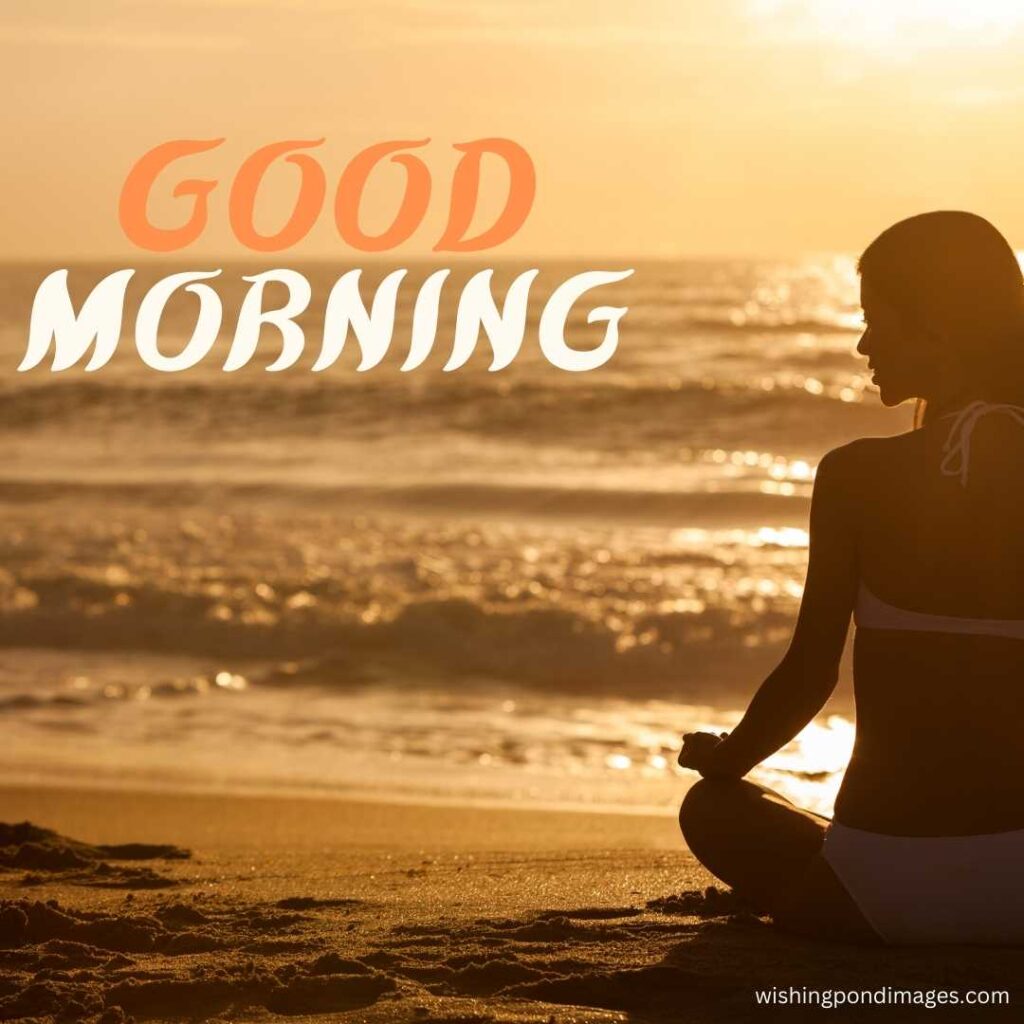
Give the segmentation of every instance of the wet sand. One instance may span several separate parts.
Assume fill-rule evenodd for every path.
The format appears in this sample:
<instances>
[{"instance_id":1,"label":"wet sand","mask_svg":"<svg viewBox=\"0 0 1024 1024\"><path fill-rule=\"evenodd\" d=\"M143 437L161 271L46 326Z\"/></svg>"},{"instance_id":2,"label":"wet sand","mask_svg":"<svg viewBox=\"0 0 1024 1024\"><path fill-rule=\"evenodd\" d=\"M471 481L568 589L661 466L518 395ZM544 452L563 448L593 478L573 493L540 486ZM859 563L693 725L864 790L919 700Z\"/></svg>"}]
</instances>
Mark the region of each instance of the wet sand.
<instances>
[{"instance_id":1,"label":"wet sand","mask_svg":"<svg viewBox=\"0 0 1024 1024\"><path fill-rule=\"evenodd\" d=\"M79 1020L121 1024L128 1019L197 1020L508 1021L694 1021L860 1019L886 1010L767 1009L755 1004L754 989L773 986L1015 989L1024 967L1024 950L861 950L807 942L777 933L728 894L706 889L712 880L681 846L671 817L392 805L337 800L20 787L0 789L0 822L31 821L51 831L0 830L0 1019ZM902 1010L899 1020L975 1019L968 1010ZM1013 1015L1011 1010L985 1010L986 1019Z\"/></svg>"}]
</instances>

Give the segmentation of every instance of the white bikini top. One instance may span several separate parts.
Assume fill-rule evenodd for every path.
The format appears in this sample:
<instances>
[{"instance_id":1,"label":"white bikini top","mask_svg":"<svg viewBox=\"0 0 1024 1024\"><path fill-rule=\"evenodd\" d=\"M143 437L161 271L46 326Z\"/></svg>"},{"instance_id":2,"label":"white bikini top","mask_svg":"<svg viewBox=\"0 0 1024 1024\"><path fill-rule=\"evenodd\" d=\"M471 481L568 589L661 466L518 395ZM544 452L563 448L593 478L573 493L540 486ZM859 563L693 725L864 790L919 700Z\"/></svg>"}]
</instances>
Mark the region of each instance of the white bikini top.
<instances>
[{"instance_id":1,"label":"white bikini top","mask_svg":"<svg viewBox=\"0 0 1024 1024\"><path fill-rule=\"evenodd\" d=\"M853 620L858 628L986 635L1024 639L1024 619L981 619L931 614L904 609L884 602L873 593L862 580L859 585Z\"/></svg>"},{"instance_id":2,"label":"white bikini top","mask_svg":"<svg viewBox=\"0 0 1024 1024\"><path fill-rule=\"evenodd\" d=\"M989 635L1024 639L1024 619L982 619L924 613L901 608L882 601L860 580L854 614L855 625L862 628ZM991 412L1007 413L1019 424L1024 426L1024 408L1014 405L975 400L960 410L943 417L954 420L943 449L944 455L940 468L945 476L959 476L962 487L967 485L969 464L971 435L979 418Z\"/></svg>"}]
</instances>

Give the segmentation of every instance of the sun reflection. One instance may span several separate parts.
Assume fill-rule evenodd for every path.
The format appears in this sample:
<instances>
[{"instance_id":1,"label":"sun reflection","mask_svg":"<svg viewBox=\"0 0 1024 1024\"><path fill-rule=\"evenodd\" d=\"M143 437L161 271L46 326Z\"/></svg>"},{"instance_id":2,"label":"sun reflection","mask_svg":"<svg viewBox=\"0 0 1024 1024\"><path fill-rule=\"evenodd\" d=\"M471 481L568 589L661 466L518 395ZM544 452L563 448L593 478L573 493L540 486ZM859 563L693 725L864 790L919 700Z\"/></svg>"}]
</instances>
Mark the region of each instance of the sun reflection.
<instances>
[{"instance_id":1,"label":"sun reflection","mask_svg":"<svg viewBox=\"0 0 1024 1024\"><path fill-rule=\"evenodd\" d=\"M853 751L855 728L852 721L840 715L830 715L823 721L812 722L789 744L767 760L755 772L756 779L775 789L798 805L830 817L843 773Z\"/></svg>"},{"instance_id":2,"label":"sun reflection","mask_svg":"<svg viewBox=\"0 0 1024 1024\"><path fill-rule=\"evenodd\" d=\"M791 527L774 528L768 527L762 527L756 532L754 543L758 545L773 545L783 547L806 548L809 543L809 535L807 531L799 528Z\"/></svg>"}]
</instances>

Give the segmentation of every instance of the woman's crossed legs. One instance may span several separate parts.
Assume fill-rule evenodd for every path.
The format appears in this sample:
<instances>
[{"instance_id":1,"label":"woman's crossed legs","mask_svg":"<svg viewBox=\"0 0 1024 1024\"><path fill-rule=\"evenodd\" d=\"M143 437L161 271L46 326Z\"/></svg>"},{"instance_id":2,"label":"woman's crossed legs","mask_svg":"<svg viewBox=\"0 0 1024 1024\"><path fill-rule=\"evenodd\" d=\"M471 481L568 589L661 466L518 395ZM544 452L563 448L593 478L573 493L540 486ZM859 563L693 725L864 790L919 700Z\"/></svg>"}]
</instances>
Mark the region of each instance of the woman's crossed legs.
<instances>
[{"instance_id":1,"label":"woman's crossed legs","mask_svg":"<svg viewBox=\"0 0 1024 1024\"><path fill-rule=\"evenodd\" d=\"M697 782L686 795L680 811L680 828L691 851L709 871L754 905L770 914L780 927L806 935L875 945L881 942L821 854L828 819L800 809L772 791L745 780L705 778Z\"/></svg>"}]
</instances>

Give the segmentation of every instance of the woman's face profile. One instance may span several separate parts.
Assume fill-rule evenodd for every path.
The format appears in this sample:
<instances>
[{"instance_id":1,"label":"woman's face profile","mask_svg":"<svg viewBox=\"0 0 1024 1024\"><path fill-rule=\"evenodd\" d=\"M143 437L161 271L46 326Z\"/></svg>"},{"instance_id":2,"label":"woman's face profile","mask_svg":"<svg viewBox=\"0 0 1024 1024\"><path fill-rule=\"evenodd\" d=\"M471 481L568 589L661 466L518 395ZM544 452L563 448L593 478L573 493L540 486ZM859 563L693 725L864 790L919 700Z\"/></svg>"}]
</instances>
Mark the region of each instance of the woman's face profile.
<instances>
[{"instance_id":1,"label":"woman's face profile","mask_svg":"<svg viewBox=\"0 0 1024 1024\"><path fill-rule=\"evenodd\" d=\"M921 397L922 370L919 349L916 339L907 331L898 313L873 290L868 279L861 277L861 300L865 329L856 350L868 358L868 368L873 370L872 381L879 389L881 401L885 406L894 406L910 398Z\"/></svg>"}]
</instances>

